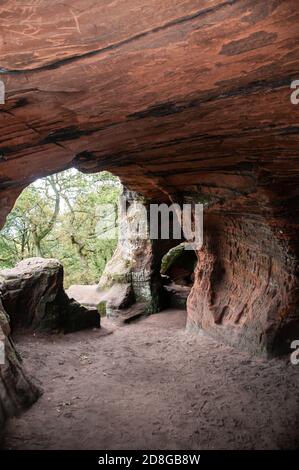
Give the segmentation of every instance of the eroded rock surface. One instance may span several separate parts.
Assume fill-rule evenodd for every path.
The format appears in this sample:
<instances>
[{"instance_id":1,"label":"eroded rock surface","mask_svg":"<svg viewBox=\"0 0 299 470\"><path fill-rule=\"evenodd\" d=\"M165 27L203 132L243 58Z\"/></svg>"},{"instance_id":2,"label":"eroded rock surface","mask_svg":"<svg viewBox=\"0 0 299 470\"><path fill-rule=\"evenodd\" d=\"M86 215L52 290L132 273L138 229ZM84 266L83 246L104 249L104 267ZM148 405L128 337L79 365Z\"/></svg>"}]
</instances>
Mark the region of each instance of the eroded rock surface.
<instances>
[{"instance_id":1,"label":"eroded rock surface","mask_svg":"<svg viewBox=\"0 0 299 470\"><path fill-rule=\"evenodd\" d=\"M81 305L67 296L63 288L63 268L59 261L53 259L31 258L17 264L15 268L0 271L0 288L3 304L10 318L12 330L14 331L19 328L26 329L50 330L59 329L65 332L75 331L86 328L96 327L100 327L100 317L96 309L86 308Z\"/></svg>"},{"instance_id":2,"label":"eroded rock surface","mask_svg":"<svg viewBox=\"0 0 299 470\"><path fill-rule=\"evenodd\" d=\"M150 239L147 221L147 204L141 196L124 188L122 196L122 203L119 223L120 227L119 233L120 237L117 248L112 258L107 264L99 283L99 288L105 292L102 302L108 316L112 317L124 314L127 315L127 309L135 303L139 303L143 306L145 314L154 313L160 311L160 296L162 285L158 266L157 255L154 241Z\"/></svg>"},{"instance_id":3,"label":"eroded rock surface","mask_svg":"<svg viewBox=\"0 0 299 470\"><path fill-rule=\"evenodd\" d=\"M191 329L202 328L219 338L237 347L268 356L291 351L290 343L299 336L298 307L298 262L290 245L289 233L285 227L269 226L267 221L246 219L242 216L228 217L210 217L206 224L207 233L204 248L198 253L199 261L195 274L195 283L188 301L188 324Z\"/></svg>"},{"instance_id":4,"label":"eroded rock surface","mask_svg":"<svg viewBox=\"0 0 299 470\"><path fill-rule=\"evenodd\" d=\"M9 322L9 318L5 311L0 298L0 348L4 347L4 364L0 364L0 433L6 420L10 417L18 415L23 409L29 406L37 400L41 392L24 370L21 359L15 348L10 334L11 332ZM3 351L1 348L0 353L0 358L2 362Z\"/></svg>"}]
</instances>

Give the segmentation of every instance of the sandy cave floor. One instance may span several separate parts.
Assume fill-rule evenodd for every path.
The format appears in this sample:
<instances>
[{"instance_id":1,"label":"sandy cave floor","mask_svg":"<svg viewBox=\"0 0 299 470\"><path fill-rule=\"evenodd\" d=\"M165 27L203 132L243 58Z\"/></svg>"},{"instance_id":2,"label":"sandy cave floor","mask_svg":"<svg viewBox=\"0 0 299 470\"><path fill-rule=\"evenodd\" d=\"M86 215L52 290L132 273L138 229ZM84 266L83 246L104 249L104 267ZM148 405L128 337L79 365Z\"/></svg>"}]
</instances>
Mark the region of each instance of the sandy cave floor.
<instances>
[{"instance_id":1,"label":"sandy cave floor","mask_svg":"<svg viewBox=\"0 0 299 470\"><path fill-rule=\"evenodd\" d=\"M68 335L26 335L18 337L16 341L28 370L41 382L44 393L38 402L20 417L9 421L1 449L228 449L266 449L299 448L299 366L292 366L287 359L269 361L253 358L246 354L218 343L205 335L187 333L184 329L186 312L169 310L126 326L115 327L105 319L101 330L86 331Z\"/></svg>"}]
</instances>

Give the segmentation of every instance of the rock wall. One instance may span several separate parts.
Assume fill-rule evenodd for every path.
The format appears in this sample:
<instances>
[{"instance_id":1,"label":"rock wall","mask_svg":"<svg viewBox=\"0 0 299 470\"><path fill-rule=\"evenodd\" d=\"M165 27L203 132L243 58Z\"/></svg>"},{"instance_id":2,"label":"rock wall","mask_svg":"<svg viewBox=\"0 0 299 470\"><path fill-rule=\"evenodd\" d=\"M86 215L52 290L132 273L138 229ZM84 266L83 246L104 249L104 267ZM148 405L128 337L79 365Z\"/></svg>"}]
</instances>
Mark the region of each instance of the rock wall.
<instances>
[{"instance_id":1,"label":"rock wall","mask_svg":"<svg viewBox=\"0 0 299 470\"><path fill-rule=\"evenodd\" d=\"M142 304L142 309L145 314L155 313L159 311L161 307L161 301L160 297L162 286L159 270L159 263L157 251L155 249L155 241L150 239L148 227L148 209L145 200L138 194L124 188L123 193L120 198L119 231L119 240L117 248L113 256L106 267L99 283L100 288L108 291L106 300L104 300L107 316L114 317L131 314L126 310L135 303Z\"/></svg>"},{"instance_id":2,"label":"rock wall","mask_svg":"<svg viewBox=\"0 0 299 470\"><path fill-rule=\"evenodd\" d=\"M241 217L225 217L221 216L207 216L205 246L198 254L199 260L195 275L195 282L188 300L188 327L192 329L202 328L217 337L237 347L270 357L277 354L289 352L291 341L299 337L298 307L299 301L298 262L288 238L290 232L284 227L274 225L269 227L268 221L257 219L245 219Z\"/></svg>"},{"instance_id":3,"label":"rock wall","mask_svg":"<svg viewBox=\"0 0 299 470\"><path fill-rule=\"evenodd\" d=\"M85 328L100 327L100 317L96 309L86 308L82 306L73 300L68 298L63 287L63 268L60 262L53 259L31 258L18 263L15 268L0 271L0 288L1 298L6 311L9 316L12 330L13 332L19 329L41 330L45 331L58 330L66 332L78 331Z\"/></svg>"},{"instance_id":4,"label":"rock wall","mask_svg":"<svg viewBox=\"0 0 299 470\"><path fill-rule=\"evenodd\" d=\"M61 330L67 333L85 328L100 327L100 318L97 309L85 308L67 296L63 288L63 266L56 260L47 260L39 258L32 258L21 262L14 268L0 271L0 348L4 343L5 349L4 364L0 363L0 432L3 427L6 419L17 414L37 400L41 392L28 376L23 366L21 358L15 348L11 335L18 329L40 330L44 331ZM2 358L0 349L0 361Z\"/></svg>"},{"instance_id":5,"label":"rock wall","mask_svg":"<svg viewBox=\"0 0 299 470\"><path fill-rule=\"evenodd\" d=\"M5 356L5 363L0 366L0 433L6 420L10 417L18 415L23 409L29 406L37 400L41 392L24 370L21 359L15 348L10 334L11 332L9 323L9 319L0 300L0 341L4 344Z\"/></svg>"},{"instance_id":6,"label":"rock wall","mask_svg":"<svg viewBox=\"0 0 299 470\"><path fill-rule=\"evenodd\" d=\"M84 171L108 170L118 175L128 188L144 195L148 201L181 202L188 199L206 202L205 249L200 252L195 285L188 304L189 324L202 327L241 347L272 354L289 329L298 323L299 136L298 119L299 107L291 103L291 81L298 80L299 58L298 0L204 0L200 2L193 0L115 0L108 9L105 1L75 0L71 7L61 2L41 0L27 9L15 0L6 0L2 6L1 78L6 84L6 104L0 109L0 214L2 223L20 190L37 177L74 166Z\"/></svg>"}]
</instances>

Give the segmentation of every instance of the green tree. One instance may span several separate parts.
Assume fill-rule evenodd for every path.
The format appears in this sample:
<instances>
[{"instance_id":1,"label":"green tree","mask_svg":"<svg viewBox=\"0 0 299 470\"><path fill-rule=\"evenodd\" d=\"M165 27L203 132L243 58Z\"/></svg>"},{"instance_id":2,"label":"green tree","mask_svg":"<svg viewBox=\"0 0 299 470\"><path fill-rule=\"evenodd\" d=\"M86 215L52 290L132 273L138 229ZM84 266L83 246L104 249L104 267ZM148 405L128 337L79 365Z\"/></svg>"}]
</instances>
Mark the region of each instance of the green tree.
<instances>
[{"instance_id":1,"label":"green tree","mask_svg":"<svg viewBox=\"0 0 299 470\"><path fill-rule=\"evenodd\" d=\"M118 179L106 172L89 175L85 175L73 169L37 181L24 190L8 218L5 226L0 233L0 267L12 267L20 260L34 256L59 259L65 267L65 286L75 283L93 283L97 282L107 262L111 258L117 243L117 239L101 239L98 229L102 222L103 214L98 208L106 204L112 204L116 211L121 186Z\"/></svg>"}]
</instances>

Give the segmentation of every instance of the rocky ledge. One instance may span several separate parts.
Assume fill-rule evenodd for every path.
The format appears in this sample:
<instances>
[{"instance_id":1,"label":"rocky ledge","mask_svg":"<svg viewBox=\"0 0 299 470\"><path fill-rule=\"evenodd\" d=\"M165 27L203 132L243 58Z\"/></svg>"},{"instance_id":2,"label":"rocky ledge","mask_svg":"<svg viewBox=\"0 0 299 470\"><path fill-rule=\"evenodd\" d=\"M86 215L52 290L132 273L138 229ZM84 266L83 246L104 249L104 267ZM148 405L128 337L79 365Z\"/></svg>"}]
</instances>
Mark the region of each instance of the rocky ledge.
<instances>
[{"instance_id":1,"label":"rocky ledge","mask_svg":"<svg viewBox=\"0 0 299 470\"><path fill-rule=\"evenodd\" d=\"M20 413L23 409L28 407L37 400L41 393L38 387L32 381L23 368L21 357L16 350L10 334L11 330L9 322L9 318L4 309L0 299L0 368L0 432L7 419Z\"/></svg>"},{"instance_id":2,"label":"rocky ledge","mask_svg":"<svg viewBox=\"0 0 299 470\"><path fill-rule=\"evenodd\" d=\"M17 264L15 268L0 271L0 288L3 305L10 318L12 331L19 329L41 330L45 331L56 330L64 331L66 333L88 328L96 327L100 327L100 316L97 309L85 307L74 300L69 298L65 292L63 286L63 267L56 259L29 258Z\"/></svg>"}]
</instances>

